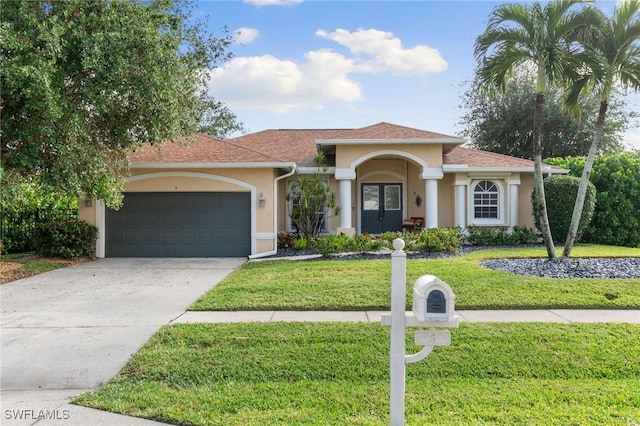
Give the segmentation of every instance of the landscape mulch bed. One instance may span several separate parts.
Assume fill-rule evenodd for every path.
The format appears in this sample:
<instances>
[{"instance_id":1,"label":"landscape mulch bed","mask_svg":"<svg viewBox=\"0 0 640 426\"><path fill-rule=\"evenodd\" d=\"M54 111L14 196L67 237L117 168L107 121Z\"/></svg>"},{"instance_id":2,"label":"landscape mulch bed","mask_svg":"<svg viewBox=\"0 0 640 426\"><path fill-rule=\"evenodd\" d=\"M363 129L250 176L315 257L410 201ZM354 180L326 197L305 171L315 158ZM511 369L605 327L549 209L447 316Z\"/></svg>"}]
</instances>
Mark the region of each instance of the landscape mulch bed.
<instances>
[{"instance_id":1,"label":"landscape mulch bed","mask_svg":"<svg viewBox=\"0 0 640 426\"><path fill-rule=\"evenodd\" d=\"M44 262L58 264L60 268L70 266L94 260L93 258L66 259L41 257L34 254L30 254L16 258L14 258L10 261L4 261L0 260L0 285L38 274L43 272L37 270L21 269L26 262L33 261Z\"/></svg>"}]
</instances>

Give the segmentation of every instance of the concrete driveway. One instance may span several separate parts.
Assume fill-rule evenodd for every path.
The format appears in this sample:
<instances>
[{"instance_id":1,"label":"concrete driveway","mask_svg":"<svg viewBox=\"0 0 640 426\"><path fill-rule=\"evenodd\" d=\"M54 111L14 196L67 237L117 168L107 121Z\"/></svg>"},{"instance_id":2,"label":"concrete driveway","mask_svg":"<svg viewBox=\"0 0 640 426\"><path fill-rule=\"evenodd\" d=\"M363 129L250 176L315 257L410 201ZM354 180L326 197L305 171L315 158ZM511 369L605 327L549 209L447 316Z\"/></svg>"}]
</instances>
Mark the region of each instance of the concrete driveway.
<instances>
[{"instance_id":1,"label":"concrete driveway","mask_svg":"<svg viewBox=\"0 0 640 426\"><path fill-rule=\"evenodd\" d=\"M72 424L136 424L137 419L125 422L84 418L82 408L67 405L69 399L100 386L114 376L137 350L162 326L180 316L189 305L245 261L245 259L103 259L46 273L0 286L1 327L0 378L1 424L19 425ZM48 420L37 420L40 414L48 415Z\"/></svg>"}]
</instances>

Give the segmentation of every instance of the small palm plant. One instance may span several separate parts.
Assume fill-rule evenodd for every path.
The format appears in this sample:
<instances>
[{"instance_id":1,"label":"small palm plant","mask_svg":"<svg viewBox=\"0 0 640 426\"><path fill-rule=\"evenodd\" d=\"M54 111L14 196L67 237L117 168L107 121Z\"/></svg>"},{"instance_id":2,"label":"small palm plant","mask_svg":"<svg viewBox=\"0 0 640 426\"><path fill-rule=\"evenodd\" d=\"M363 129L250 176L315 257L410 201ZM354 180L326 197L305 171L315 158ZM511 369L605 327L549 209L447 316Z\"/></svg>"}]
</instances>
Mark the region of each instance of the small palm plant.
<instances>
[{"instance_id":1,"label":"small palm plant","mask_svg":"<svg viewBox=\"0 0 640 426\"><path fill-rule=\"evenodd\" d=\"M324 164L325 158L321 151L314 160L318 166L316 172L308 175L303 175L297 180L292 183L286 197L291 206L290 215L291 222L298 235L310 241L326 230L326 222L330 216L339 214L339 208L336 203L336 196L331 190L325 177L327 168Z\"/></svg>"}]
</instances>

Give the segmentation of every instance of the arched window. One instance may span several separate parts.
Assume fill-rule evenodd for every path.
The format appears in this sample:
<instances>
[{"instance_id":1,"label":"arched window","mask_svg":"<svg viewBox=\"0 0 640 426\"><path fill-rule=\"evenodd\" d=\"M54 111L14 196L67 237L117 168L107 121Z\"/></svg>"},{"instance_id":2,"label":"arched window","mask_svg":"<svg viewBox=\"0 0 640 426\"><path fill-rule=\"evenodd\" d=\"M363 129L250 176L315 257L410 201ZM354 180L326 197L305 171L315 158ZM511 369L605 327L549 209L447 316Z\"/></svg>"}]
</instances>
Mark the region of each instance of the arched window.
<instances>
[{"instance_id":1,"label":"arched window","mask_svg":"<svg viewBox=\"0 0 640 426\"><path fill-rule=\"evenodd\" d=\"M473 195L473 203L474 219L499 219L499 190L496 184L493 182L484 180L479 182L474 186Z\"/></svg>"}]
</instances>

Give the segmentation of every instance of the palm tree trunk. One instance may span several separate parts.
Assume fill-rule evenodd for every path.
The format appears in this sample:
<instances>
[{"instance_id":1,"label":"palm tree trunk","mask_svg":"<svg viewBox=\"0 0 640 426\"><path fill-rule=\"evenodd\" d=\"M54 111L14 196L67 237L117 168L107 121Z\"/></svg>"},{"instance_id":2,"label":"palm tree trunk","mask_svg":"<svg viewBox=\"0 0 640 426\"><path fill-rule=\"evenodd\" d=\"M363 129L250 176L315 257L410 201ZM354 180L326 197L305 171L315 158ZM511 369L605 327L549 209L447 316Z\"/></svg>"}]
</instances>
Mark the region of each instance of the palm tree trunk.
<instances>
[{"instance_id":1,"label":"palm tree trunk","mask_svg":"<svg viewBox=\"0 0 640 426\"><path fill-rule=\"evenodd\" d=\"M534 115L533 132L533 146L534 168L534 189L536 196L536 210L538 214L542 236L547 251L548 259L556 259L557 256L549 224L546 203L542 170L542 154L541 139L542 117L542 112L545 99L544 93L537 93Z\"/></svg>"},{"instance_id":2,"label":"palm tree trunk","mask_svg":"<svg viewBox=\"0 0 640 426\"><path fill-rule=\"evenodd\" d=\"M563 252L563 258L569 258L576 238L579 225L582 215L591 170L603 135L605 118L608 107L608 102L602 102L600 106L595 132L582 175L575 203L571 221Z\"/></svg>"}]
</instances>

